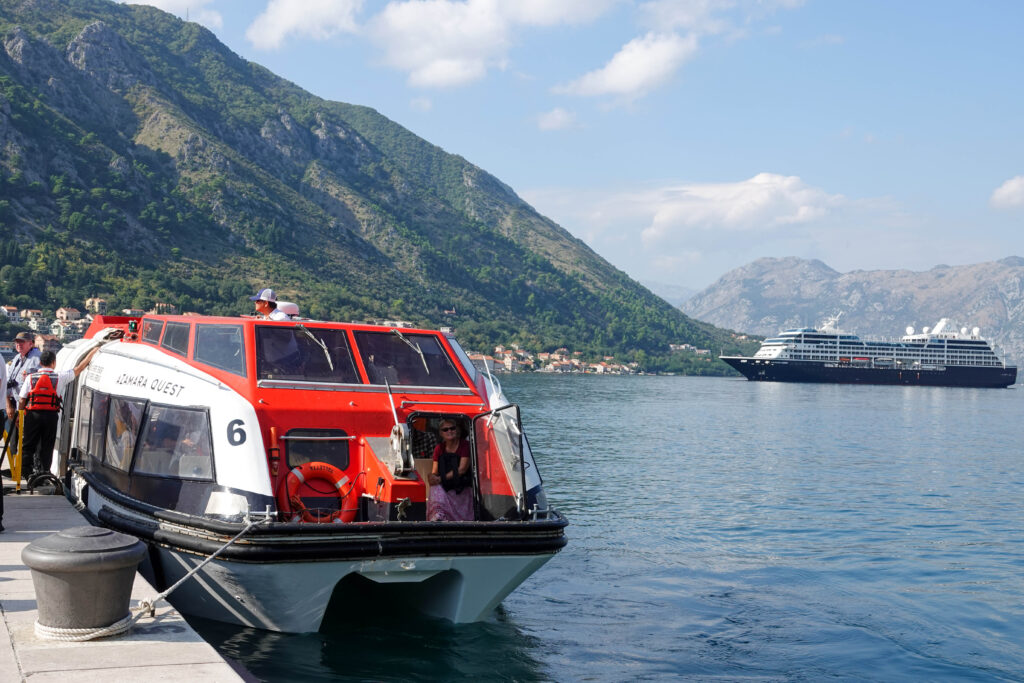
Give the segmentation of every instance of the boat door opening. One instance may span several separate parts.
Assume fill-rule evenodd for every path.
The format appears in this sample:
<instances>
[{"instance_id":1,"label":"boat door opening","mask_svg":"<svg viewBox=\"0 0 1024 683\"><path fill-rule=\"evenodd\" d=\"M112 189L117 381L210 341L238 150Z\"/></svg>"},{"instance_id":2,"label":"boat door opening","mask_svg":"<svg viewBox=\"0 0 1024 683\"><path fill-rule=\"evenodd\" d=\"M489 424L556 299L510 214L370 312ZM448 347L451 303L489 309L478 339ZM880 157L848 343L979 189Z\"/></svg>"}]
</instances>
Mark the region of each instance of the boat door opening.
<instances>
[{"instance_id":1,"label":"boat door opening","mask_svg":"<svg viewBox=\"0 0 1024 683\"><path fill-rule=\"evenodd\" d=\"M480 483L481 512L491 519L522 519L527 515L526 487L526 469L524 455L524 441L518 405L510 404L474 417L475 451L475 463Z\"/></svg>"}]
</instances>

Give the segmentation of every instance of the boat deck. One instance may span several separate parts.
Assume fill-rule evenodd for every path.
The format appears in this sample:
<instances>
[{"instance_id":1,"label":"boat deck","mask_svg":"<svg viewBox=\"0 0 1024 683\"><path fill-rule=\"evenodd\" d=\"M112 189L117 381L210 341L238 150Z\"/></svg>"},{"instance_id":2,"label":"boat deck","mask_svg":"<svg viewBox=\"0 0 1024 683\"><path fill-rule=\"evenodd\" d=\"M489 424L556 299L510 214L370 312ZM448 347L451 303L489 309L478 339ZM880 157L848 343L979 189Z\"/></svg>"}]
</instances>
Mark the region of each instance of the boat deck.
<instances>
[{"instance_id":1,"label":"boat deck","mask_svg":"<svg viewBox=\"0 0 1024 683\"><path fill-rule=\"evenodd\" d=\"M5 512L3 519L5 529L0 538L0 680L69 683L135 680L187 681L194 683L253 680L239 673L193 630L180 614L164 600L159 603L154 618L144 617L125 635L82 642L63 642L38 639L34 633L37 605L30 571L21 561L22 549L35 540L71 527L89 525L62 495L30 495L24 489L20 495L8 493L4 498ZM132 592L131 607L158 593L137 573Z\"/></svg>"}]
</instances>

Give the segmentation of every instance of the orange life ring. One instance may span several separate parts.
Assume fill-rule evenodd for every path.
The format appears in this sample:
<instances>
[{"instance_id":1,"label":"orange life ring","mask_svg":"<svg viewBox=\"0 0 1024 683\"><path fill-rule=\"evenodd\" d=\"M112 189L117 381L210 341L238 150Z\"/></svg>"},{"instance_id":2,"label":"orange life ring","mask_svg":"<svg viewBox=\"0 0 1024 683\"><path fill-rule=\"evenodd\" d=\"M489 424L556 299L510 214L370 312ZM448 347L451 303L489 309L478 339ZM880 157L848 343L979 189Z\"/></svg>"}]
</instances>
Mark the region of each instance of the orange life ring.
<instances>
[{"instance_id":1,"label":"orange life ring","mask_svg":"<svg viewBox=\"0 0 1024 683\"><path fill-rule=\"evenodd\" d=\"M308 462L291 469L286 477L287 495L293 516L291 521L320 522L351 521L354 517L355 510L346 511L343 506L344 500L353 489L354 485L348 487L348 491L343 491L343 487L350 482L348 478L339 468L324 462ZM327 482L335 488L339 503L339 510L326 514L317 513L309 510L298 496L299 486L311 480L318 480Z\"/></svg>"}]
</instances>

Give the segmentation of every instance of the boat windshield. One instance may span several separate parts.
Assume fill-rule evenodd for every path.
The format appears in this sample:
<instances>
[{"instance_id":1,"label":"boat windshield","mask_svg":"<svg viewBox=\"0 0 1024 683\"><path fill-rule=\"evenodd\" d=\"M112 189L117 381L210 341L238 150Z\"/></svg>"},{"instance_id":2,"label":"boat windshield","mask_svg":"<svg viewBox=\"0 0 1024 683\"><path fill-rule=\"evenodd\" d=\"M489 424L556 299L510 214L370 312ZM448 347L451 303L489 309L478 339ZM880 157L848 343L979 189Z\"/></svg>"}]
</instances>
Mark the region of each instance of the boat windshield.
<instances>
[{"instance_id":1,"label":"boat windshield","mask_svg":"<svg viewBox=\"0 0 1024 683\"><path fill-rule=\"evenodd\" d=\"M347 337L344 330L297 325L293 326L256 326L257 375L259 379L273 379L341 383L359 383Z\"/></svg>"},{"instance_id":2,"label":"boat windshield","mask_svg":"<svg viewBox=\"0 0 1024 683\"><path fill-rule=\"evenodd\" d=\"M398 330L383 332L358 331L354 333L357 346L371 384L440 387L465 387L464 382L435 335L420 333L406 333Z\"/></svg>"}]
</instances>

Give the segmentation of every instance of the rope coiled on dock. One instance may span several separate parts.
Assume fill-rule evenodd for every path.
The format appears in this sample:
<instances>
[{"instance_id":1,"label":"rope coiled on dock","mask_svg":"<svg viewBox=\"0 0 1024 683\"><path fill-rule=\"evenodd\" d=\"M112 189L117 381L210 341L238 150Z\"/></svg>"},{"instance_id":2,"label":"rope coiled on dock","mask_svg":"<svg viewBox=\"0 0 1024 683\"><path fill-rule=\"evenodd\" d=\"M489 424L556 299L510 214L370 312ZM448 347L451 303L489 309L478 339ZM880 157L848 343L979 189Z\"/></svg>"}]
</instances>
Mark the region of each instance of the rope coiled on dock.
<instances>
[{"instance_id":1,"label":"rope coiled on dock","mask_svg":"<svg viewBox=\"0 0 1024 683\"><path fill-rule=\"evenodd\" d=\"M35 621L35 635L42 639L69 642L78 642L123 634L129 630L135 621L145 613L141 613L134 618L129 614L120 620L108 626L91 628L68 628L47 626Z\"/></svg>"}]
</instances>

